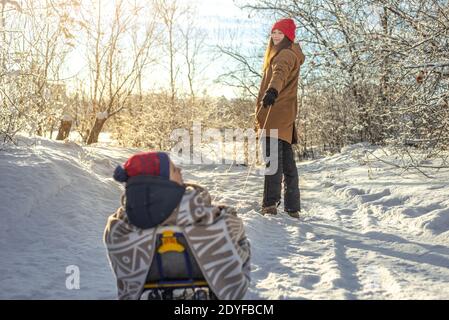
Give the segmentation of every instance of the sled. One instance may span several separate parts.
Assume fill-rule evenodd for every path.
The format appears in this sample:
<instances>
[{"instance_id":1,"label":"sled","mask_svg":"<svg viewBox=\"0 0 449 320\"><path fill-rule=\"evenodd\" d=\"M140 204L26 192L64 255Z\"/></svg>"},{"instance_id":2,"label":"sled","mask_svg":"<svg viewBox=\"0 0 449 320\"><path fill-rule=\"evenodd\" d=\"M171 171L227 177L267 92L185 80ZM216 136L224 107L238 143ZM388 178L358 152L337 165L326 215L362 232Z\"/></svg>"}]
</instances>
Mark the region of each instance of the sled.
<instances>
[{"instance_id":1,"label":"sled","mask_svg":"<svg viewBox=\"0 0 449 320\"><path fill-rule=\"evenodd\" d=\"M176 226L161 226L157 228L156 241L156 250L147 276L145 285L141 295L141 299L154 300L216 300L217 298L210 288L180 228Z\"/></svg>"}]
</instances>

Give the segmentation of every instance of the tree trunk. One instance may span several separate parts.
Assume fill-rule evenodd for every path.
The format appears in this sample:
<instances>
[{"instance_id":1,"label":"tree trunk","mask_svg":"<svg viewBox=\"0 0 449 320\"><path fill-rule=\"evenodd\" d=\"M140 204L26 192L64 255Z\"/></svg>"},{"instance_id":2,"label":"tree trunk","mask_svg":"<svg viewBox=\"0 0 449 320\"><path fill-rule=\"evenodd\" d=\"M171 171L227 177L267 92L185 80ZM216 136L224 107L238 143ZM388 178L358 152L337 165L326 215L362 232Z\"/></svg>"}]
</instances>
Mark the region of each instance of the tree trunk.
<instances>
[{"instance_id":1,"label":"tree trunk","mask_svg":"<svg viewBox=\"0 0 449 320\"><path fill-rule=\"evenodd\" d=\"M90 144L98 142L99 135L102 129L105 122L106 122L107 118L98 118L98 116L95 120L95 122L91 130L87 139L87 144Z\"/></svg>"},{"instance_id":2,"label":"tree trunk","mask_svg":"<svg viewBox=\"0 0 449 320\"><path fill-rule=\"evenodd\" d=\"M71 128L72 124L72 120L71 119L69 120L62 119L61 122L60 126L58 130L58 134L56 140L63 140L67 138L68 138Z\"/></svg>"},{"instance_id":3,"label":"tree trunk","mask_svg":"<svg viewBox=\"0 0 449 320\"><path fill-rule=\"evenodd\" d=\"M52 139L53 135L53 131L56 124L56 121L52 121L51 124L50 128L49 139Z\"/></svg>"}]
</instances>

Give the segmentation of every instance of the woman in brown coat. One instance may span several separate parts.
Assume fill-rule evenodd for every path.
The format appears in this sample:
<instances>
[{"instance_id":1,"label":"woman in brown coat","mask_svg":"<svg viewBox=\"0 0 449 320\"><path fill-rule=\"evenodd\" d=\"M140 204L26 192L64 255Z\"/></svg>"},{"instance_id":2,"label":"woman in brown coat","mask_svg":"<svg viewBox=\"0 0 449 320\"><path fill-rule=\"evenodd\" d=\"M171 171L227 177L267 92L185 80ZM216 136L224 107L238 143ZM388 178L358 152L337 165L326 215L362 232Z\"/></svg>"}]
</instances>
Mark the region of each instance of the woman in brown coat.
<instances>
[{"instance_id":1,"label":"woman in brown coat","mask_svg":"<svg viewBox=\"0 0 449 320\"><path fill-rule=\"evenodd\" d=\"M267 168L273 165L275 169L265 175L262 214L277 214L277 207L280 203L282 178L284 178L284 211L293 217L299 218L300 205L299 192L299 180L292 147L297 141L295 122L297 114L297 94L300 66L304 63L305 57L299 45L294 42L296 27L292 19L282 19L273 25L269 42L264 59L264 73L257 101L256 114L256 123L258 130L262 130L261 135L266 157L273 158L278 161L266 158ZM270 155L270 145L277 145L277 155Z\"/></svg>"}]
</instances>

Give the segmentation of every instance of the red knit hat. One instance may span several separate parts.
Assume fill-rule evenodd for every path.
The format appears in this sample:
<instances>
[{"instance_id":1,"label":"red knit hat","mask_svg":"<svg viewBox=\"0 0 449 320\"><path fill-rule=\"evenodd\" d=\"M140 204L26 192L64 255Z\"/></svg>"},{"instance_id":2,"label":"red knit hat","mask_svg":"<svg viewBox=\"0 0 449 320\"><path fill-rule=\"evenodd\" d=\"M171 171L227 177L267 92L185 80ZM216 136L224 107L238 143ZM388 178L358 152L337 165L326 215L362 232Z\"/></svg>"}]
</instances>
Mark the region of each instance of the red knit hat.
<instances>
[{"instance_id":1,"label":"red knit hat","mask_svg":"<svg viewBox=\"0 0 449 320\"><path fill-rule=\"evenodd\" d=\"M163 152L144 152L133 155L129 158L123 166L117 166L114 172L114 180L121 182L126 182L130 176L131 177L141 175L145 175L158 176L169 180L169 158L167 154Z\"/></svg>"},{"instance_id":2,"label":"red knit hat","mask_svg":"<svg viewBox=\"0 0 449 320\"><path fill-rule=\"evenodd\" d=\"M272 32L276 29L280 30L285 36L293 42L294 43L296 26L293 19L281 19L274 24L271 31Z\"/></svg>"}]
</instances>

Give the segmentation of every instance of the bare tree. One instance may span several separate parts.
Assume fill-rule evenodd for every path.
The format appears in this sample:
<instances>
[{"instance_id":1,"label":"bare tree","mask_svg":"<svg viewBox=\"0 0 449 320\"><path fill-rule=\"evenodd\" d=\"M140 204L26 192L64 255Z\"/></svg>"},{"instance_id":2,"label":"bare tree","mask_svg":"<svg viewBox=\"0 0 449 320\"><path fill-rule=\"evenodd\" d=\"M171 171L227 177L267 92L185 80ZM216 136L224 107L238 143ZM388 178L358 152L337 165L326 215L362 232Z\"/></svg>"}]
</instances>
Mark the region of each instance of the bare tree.
<instances>
[{"instance_id":1,"label":"bare tree","mask_svg":"<svg viewBox=\"0 0 449 320\"><path fill-rule=\"evenodd\" d=\"M216 48L221 54L228 57L232 61L231 65L234 67L228 69L228 71L220 75L217 80L224 85L240 89L243 96L249 96L255 98L257 98L260 82L262 77L261 64L261 48L255 48L252 52L248 53L240 52L237 48L230 46L225 46L217 45Z\"/></svg>"},{"instance_id":2,"label":"bare tree","mask_svg":"<svg viewBox=\"0 0 449 320\"><path fill-rule=\"evenodd\" d=\"M186 75L189 87L190 94L193 103L195 100L197 87L195 87L195 83L199 75L208 67L208 63L203 63L204 57L203 55L205 51L205 42L207 34L197 26L195 21L196 19L194 12L195 12L195 7L187 7L184 12L183 26L180 26L180 33L183 47L182 48L181 54L184 58L186 70Z\"/></svg>"},{"instance_id":3,"label":"bare tree","mask_svg":"<svg viewBox=\"0 0 449 320\"><path fill-rule=\"evenodd\" d=\"M135 90L137 82L142 79L142 73L154 59L151 55L155 33L155 20L147 19L143 25L139 17L146 6L130 6L122 0L115 2L112 18L109 26L105 20L106 15L102 10L102 4L100 0L94 17L89 15L86 22L86 34L88 38L88 57L91 83L90 84L91 110L90 114L91 124L89 128L80 128L85 140L89 144L97 142L100 133L106 121L126 108L128 100ZM131 51L126 45L134 40L134 47Z\"/></svg>"},{"instance_id":4,"label":"bare tree","mask_svg":"<svg viewBox=\"0 0 449 320\"><path fill-rule=\"evenodd\" d=\"M448 65L446 52L448 47L448 9L447 1L432 0L392 1L382 0L360 1L336 0L276 1L259 0L247 2L241 7L255 14L272 20L282 17L292 17L299 27L298 37L308 58L303 70L302 103L300 110L300 122L307 127L308 144L342 145L359 141L367 141L380 144L413 145L422 147L437 146L446 148L449 144L447 122Z\"/></svg>"},{"instance_id":5,"label":"bare tree","mask_svg":"<svg viewBox=\"0 0 449 320\"><path fill-rule=\"evenodd\" d=\"M2 74L8 75L0 79L0 91L3 97L3 107L2 112L6 117L1 116L0 123L6 128L1 130L7 136L11 136L20 131L27 130L31 133L42 135L52 131L64 107L60 90L63 86L60 80L60 68L64 64L67 53L72 50L71 35L68 31L72 23L66 16L73 4L62 1L31 1L27 0L19 3L15 1L1 1L1 56Z\"/></svg>"},{"instance_id":6,"label":"bare tree","mask_svg":"<svg viewBox=\"0 0 449 320\"><path fill-rule=\"evenodd\" d=\"M176 0L153 0L153 6L158 16L161 20L164 26L163 32L168 36L162 38L162 47L168 56L169 64L170 91L171 95L170 96L172 104L174 104L176 96L176 78L179 67L176 62L176 56L180 49L180 44L177 40L177 22L185 9L181 7Z\"/></svg>"}]
</instances>

